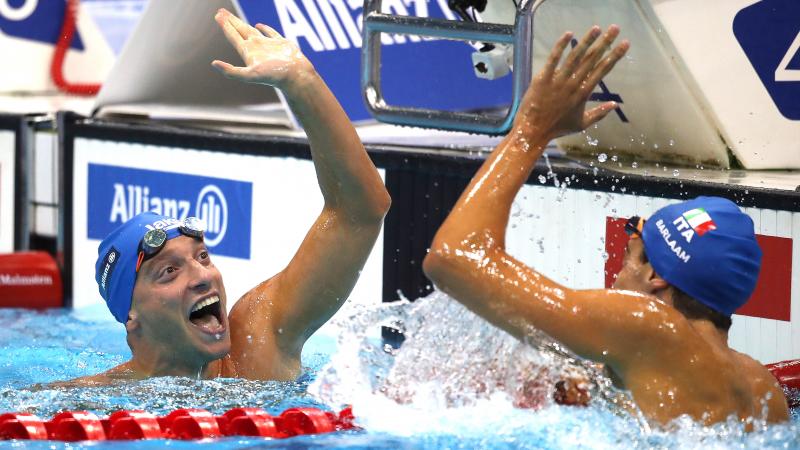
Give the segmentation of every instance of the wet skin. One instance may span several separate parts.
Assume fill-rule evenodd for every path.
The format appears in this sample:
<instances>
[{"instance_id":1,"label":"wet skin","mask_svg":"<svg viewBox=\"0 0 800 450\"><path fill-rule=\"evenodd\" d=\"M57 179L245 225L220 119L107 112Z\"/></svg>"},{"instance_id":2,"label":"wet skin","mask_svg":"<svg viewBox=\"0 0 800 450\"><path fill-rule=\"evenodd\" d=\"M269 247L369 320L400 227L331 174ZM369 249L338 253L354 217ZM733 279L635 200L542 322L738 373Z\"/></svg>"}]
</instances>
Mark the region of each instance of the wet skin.
<instances>
[{"instance_id":1,"label":"wet skin","mask_svg":"<svg viewBox=\"0 0 800 450\"><path fill-rule=\"evenodd\" d=\"M324 206L292 259L284 269L245 293L227 315L227 300L222 278L202 242L183 236L171 239L155 257L143 263L134 288L132 306L126 326L128 343L133 353L132 360L102 374L73 381L79 384L106 383L113 380L169 375L289 380L299 375L301 351L306 340L335 313L349 296L376 240L390 203L388 192L343 109L313 67L296 46L265 25L249 26L222 8L214 18L225 36L246 63L240 67L221 61L213 61L212 66L224 76L244 82L269 85L281 90L307 135ZM282 212L273 210L273 215L279 220Z\"/></svg>"},{"instance_id":2,"label":"wet skin","mask_svg":"<svg viewBox=\"0 0 800 450\"><path fill-rule=\"evenodd\" d=\"M512 202L548 143L556 137L585 129L612 111L616 105L609 101L586 111L586 101L597 84L625 54L629 45L626 41L610 49L620 30L614 25L604 33L594 26L562 62L562 55L572 35L567 33L557 42L545 66L526 93L512 129L483 164L436 235L424 264L424 271L437 286L489 322L524 341L534 328L547 332L581 357L605 364L619 385L630 391L636 404L653 423L664 424L683 414L707 424L724 421L732 414L745 422L761 417L766 404L768 421L780 421L788 419L785 399L776 381L762 365L727 347L727 333L717 329L709 320L689 320L671 306L673 289L645 263L641 241L632 239L615 289L574 290L556 283L505 253L505 234Z\"/></svg>"}]
</instances>

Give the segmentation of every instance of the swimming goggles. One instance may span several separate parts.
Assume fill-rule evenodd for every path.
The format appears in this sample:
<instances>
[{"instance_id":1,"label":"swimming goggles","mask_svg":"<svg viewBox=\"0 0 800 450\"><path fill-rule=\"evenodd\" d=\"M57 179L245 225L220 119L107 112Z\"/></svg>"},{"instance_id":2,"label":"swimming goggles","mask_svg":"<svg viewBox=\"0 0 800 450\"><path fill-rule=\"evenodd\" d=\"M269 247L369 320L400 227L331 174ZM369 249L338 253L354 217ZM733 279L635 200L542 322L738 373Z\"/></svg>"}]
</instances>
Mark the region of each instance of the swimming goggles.
<instances>
[{"instance_id":1,"label":"swimming goggles","mask_svg":"<svg viewBox=\"0 0 800 450\"><path fill-rule=\"evenodd\" d=\"M638 216L631 216L626 223L624 228L627 235L633 238L642 238L642 231L646 220Z\"/></svg>"},{"instance_id":2,"label":"swimming goggles","mask_svg":"<svg viewBox=\"0 0 800 450\"><path fill-rule=\"evenodd\" d=\"M163 228L151 229L146 232L139 244L136 269L137 274L143 262L155 256L164 246L168 238L167 233ZM179 225L177 227L182 234L196 239L202 241L204 237L204 222L200 219L196 217L189 217L180 222L176 221ZM174 225L168 228L174 228Z\"/></svg>"}]
</instances>

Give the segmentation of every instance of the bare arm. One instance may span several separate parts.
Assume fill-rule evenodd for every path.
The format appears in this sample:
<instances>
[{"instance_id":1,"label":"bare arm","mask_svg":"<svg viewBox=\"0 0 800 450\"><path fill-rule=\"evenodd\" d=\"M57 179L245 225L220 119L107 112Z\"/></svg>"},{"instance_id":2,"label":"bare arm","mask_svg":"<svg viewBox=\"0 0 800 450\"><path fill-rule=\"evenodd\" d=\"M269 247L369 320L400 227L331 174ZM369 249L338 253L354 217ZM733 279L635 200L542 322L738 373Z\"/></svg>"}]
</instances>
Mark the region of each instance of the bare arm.
<instances>
[{"instance_id":1,"label":"bare arm","mask_svg":"<svg viewBox=\"0 0 800 450\"><path fill-rule=\"evenodd\" d=\"M390 198L381 179L344 111L313 67L296 46L265 25L249 26L223 9L216 18L229 40L239 52L247 66L238 68L217 60L213 64L227 76L245 81L271 85L281 89L307 134L320 188L324 198L324 207L293 258L284 270L247 293L231 313L232 355L242 376L265 378L276 376L273 366L277 363L285 368L279 377L285 378L299 370L299 357L305 340L338 310L350 293L379 233L383 218L390 205Z\"/></svg>"},{"instance_id":2,"label":"bare arm","mask_svg":"<svg viewBox=\"0 0 800 450\"><path fill-rule=\"evenodd\" d=\"M613 25L601 38L600 28L594 27L570 53L559 68L561 56L572 36L567 32L556 44L543 70L536 76L524 98L512 130L493 152L475 176L438 232L424 264L427 275L443 290L492 323L521 339L529 335L532 325L548 333L582 356L605 362L615 362L615 349L620 351L640 342L619 342L622 327L631 327L630 314L655 315L671 314L652 299L634 293L619 291L575 291L561 286L511 257L505 251L505 232L512 202L549 141L561 135L581 130L600 120L617 106L611 101L585 112L585 103L595 86L627 51L628 43L624 42L607 54L608 49L619 33Z\"/></svg>"}]
</instances>

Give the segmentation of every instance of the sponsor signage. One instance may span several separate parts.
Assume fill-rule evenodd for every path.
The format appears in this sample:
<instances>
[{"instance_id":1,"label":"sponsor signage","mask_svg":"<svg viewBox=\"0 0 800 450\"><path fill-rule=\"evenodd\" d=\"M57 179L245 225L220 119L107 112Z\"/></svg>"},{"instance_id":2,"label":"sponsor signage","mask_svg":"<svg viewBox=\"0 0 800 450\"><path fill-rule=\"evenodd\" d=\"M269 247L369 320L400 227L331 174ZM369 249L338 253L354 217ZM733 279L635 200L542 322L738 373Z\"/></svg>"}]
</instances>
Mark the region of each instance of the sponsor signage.
<instances>
[{"instance_id":1,"label":"sponsor signage","mask_svg":"<svg viewBox=\"0 0 800 450\"><path fill-rule=\"evenodd\" d=\"M181 220L194 216L204 220L206 227L205 241L210 250L215 254L245 259L250 259L252 203L252 183L226 179L151 170L137 169L89 163L88 170L87 238L101 240L114 229L138 213L151 211Z\"/></svg>"},{"instance_id":2,"label":"sponsor signage","mask_svg":"<svg viewBox=\"0 0 800 450\"><path fill-rule=\"evenodd\" d=\"M382 91L387 101L403 106L412 106L450 110L464 110L502 106L511 103L511 76L492 81L476 78L470 56L476 50L465 42L424 39L417 36L383 34L382 39ZM325 80L352 120L358 121L370 118L362 99L360 84L362 1L344 0L315 1L311 0L238 0L248 21L253 24L260 22L270 25L299 46ZM447 5L447 0L383 0L383 12L400 15L456 20L454 15Z\"/></svg>"},{"instance_id":3,"label":"sponsor signage","mask_svg":"<svg viewBox=\"0 0 800 450\"><path fill-rule=\"evenodd\" d=\"M58 41L67 2L63 0L0 0L0 30L4 34L14 38L23 39L48 44L54 44ZM77 29L71 43L71 48L82 51L84 47Z\"/></svg>"},{"instance_id":4,"label":"sponsor signage","mask_svg":"<svg viewBox=\"0 0 800 450\"><path fill-rule=\"evenodd\" d=\"M784 117L791 120L800 120L800 55L800 3L796 0L762 0L739 11L733 20L733 33L777 108Z\"/></svg>"},{"instance_id":5,"label":"sponsor signage","mask_svg":"<svg viewBox=\"0 0 800 450\"><path fill-rule=\"evenodd\" d=\"M16 273L0 273L0 285L5 286L24 286L51 285L53 284L53 280L52 276L46 275L28 275Z\"/></svg>"}]
</instances>

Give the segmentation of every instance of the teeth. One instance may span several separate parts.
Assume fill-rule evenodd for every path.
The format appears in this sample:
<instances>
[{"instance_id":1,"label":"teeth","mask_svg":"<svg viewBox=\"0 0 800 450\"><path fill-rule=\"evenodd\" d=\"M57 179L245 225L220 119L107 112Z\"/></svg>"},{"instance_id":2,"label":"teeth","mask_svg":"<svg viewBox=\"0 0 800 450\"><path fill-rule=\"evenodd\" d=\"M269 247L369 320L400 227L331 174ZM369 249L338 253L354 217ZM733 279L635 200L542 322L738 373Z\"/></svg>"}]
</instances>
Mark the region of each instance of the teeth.
<instances>
[{"instance_id":1,"label":"teeth","mask_svg":"<svg viewBox=\"0 0 800 450\"><path fill-rule=\"evenodd\" d=\"M205 307L215 303L219 302L219 297L217 296L213 296L198 303L194 306L190 312L190 314L195 312Z\"/></svg>"}]
</instances>

